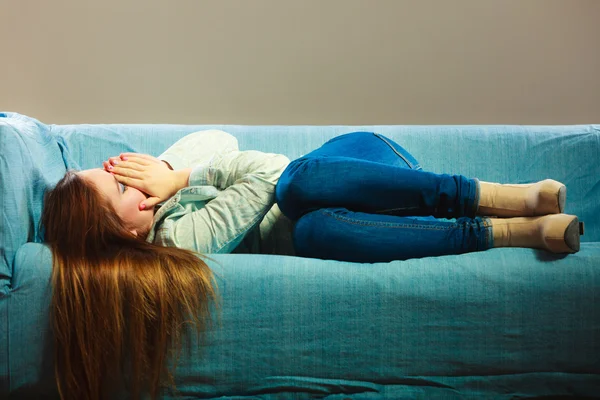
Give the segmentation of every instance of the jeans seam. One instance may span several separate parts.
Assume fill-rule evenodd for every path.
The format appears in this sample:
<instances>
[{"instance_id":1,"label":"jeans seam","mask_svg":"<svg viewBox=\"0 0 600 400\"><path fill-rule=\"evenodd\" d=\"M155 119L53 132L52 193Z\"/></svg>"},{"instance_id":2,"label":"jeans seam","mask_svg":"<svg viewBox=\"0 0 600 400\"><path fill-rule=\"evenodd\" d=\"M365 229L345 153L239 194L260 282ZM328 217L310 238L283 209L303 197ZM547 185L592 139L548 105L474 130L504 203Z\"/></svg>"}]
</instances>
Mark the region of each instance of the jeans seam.
<instances>
[{"instance_id":1,"label":"jeans seam","mask_svg":"<svg viewBox=\"0 0 600 400\"><path fill-rule=\"evenodd\" d=\"M415 228L425 230L446 230L454 228L453 226L431 227L423 227L422 225L414 224L388 223L390 222L371 222L359 221L353 220L349 218L340 216L335 214L330 211L326 210L320 210L323 214L327 216L338 220L344 222L355 225L368 226L380 227L395 228Z\"/></svg>"},{"instance_id":2,"label":"jeans seam","mask_svg":"<svg viewBox=\"0 0 600 400\"><path fill-rule=\"evenodd\" d=\"M391 212L404 211L415 210L419 210L422 208L418 207L404 207L406 208L398 207L400 208L383 209L385 210L374 211L373 214L383 214Z\"/></svg>"},{"instance_id":3,"label":"jeans seam","mask_svg":"<svg viewBox=\"0 0 600 400\"><path fill-rule=\"evenodd\" d=\"M388 142L385 138L380 135L376 133L372 134L381 140L389 146L398 156L404 160L411 170L412 169L420 169L420 168L417 163L414 167L412 163L408 161L406 157L403 155Z\"/></svg>"}]
</instances>

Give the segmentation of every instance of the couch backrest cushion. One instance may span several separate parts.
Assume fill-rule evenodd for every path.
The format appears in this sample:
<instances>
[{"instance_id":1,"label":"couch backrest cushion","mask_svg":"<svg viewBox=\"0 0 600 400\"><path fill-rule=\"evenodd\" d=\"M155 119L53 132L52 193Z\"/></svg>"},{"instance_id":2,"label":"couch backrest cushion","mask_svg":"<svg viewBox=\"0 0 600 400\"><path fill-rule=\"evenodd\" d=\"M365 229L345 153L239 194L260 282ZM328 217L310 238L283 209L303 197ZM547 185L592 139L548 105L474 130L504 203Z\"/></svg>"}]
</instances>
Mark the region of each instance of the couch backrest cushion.
<instances>
[{"instance_id":1,"label":"couch backrest cushion","mask_svg":"<svg viewBox=\"0 0 600 400\"><path fill-rule=\"evenodd\" d=\"M220 129L235 135L242 150L252 149L283 154L293 159L309 152L334 136L354 131L371 131L383 134L398 142L413 154L425 170L440 173L460 174L486 181L508 183L527 183L551 177L565 183L568 189L566 212L578 215L586 224L586 232L583 241L600 241L600 141L600 125L544 126L287 126L189 125L64 125L51 127L58 140L67 147L75 162L83 168L97 168L106 157L125 151L143 152L158 155L174 142L189 133L205 129Z\"/></svg>"}]
</instances>

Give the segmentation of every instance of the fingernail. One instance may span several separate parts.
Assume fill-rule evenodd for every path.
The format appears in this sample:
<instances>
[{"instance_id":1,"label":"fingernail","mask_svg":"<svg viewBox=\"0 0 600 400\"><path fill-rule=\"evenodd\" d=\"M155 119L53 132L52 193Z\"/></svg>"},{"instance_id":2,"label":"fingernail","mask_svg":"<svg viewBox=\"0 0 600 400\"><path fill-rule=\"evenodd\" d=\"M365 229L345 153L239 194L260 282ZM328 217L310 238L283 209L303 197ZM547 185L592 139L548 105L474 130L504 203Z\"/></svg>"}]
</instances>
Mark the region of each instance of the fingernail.
<instances>
[{"instance_id":1,"label":"fingernail","mask_svg":"<svg viewBox=\"0 0 600 400\"><path fill-rule=\"evenodd\" d=\"M113 168L112 164L111 166L110 164L108 167L109 170L112 170Z\"/></svg>"},{"instance_id":2,"label":"fingernail","mask_svg":"<svg viewBox=\"0 0 600 400\"><path fill-rule=\"evenodd\" d=\"M142 204L140 207L142 210L145 209L146 205L145 207L145 204Z\"/></svg>"},{"instance_id":3,"label":"fingernail","mask_svg":"<svg viewBox=\"0 0 600 400\"><path fill-rule=\"evenodd\" d=\"M116 165L120 164L117 162L119 161L114 161L113 159L113 164Z\"/></svg>"},{"instance_id":4,"label":"fingernail","mask_svg":"<svg viewBox=\"0 0 600 400\"><path fill-rule=\"evenodd\" d=\"M123 157L122 155L121 159L124 161L125 161L129 158L126 157Z\"/></svg>"}]
</instances>

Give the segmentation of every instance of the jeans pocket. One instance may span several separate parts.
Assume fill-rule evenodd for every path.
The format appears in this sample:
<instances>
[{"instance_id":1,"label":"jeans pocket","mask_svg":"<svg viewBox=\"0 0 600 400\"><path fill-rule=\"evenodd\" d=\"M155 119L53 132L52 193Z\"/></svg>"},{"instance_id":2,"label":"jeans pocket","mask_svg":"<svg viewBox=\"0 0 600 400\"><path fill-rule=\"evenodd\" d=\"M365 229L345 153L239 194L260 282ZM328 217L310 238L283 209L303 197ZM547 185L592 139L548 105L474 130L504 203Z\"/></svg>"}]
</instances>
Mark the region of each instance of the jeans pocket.
<instances>
[{"instance_id":1,"label":"jeans pocket","mask_svg":"<svg viewBox=\"0 0 600 400\"><path fill-rule=\"evenodd\" d=\"M402 158L409 168L416 170L421 170L422 168L419 163L408 151L398 144L392 140L382 135L377 133L372 133L377 137L385 143L401 158Z\"/></svg>"}]
</instances>

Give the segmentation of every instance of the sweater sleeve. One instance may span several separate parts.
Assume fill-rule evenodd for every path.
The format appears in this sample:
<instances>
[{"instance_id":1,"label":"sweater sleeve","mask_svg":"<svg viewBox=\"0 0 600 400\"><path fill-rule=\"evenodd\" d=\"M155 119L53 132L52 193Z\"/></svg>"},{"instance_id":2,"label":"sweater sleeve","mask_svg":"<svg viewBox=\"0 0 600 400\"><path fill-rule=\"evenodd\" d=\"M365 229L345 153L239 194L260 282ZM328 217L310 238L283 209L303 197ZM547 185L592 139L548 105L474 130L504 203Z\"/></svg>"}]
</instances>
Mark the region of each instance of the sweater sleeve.
<instances>
[{"instance_id":1,"label":"sweater sleeve","mask_svg":"<svg viewBox=\"0 0 600 400\"><path fill-rule=\"evenodd\" d=\"M170 164L174 170L190 168L209 162L214 154L225 153L238 150L238 142L236 138L226 132L219 130L211 129L188 134L176 142L161 154L157 158Z\"/></svg>"},{"instance_id":2,"label":"sweater sleeve","mask_svg":"<svg viewBox=\"0 0 600 400\"><path fill-rule=\"evenodd\" d=\"M242 241L246 234L258 224L275 203L275 187L281 174L289 162L288 158L280 154L264 153L257 151L232 151L214 155L210 162L199 165L192 170L189 180L190 186L210 185L220 190L218 196L207 203L205 207L182 217L175 223L173 235L177 247L187 248L202 253L229 253Z\"/></svg>"}]
</instances>

